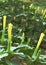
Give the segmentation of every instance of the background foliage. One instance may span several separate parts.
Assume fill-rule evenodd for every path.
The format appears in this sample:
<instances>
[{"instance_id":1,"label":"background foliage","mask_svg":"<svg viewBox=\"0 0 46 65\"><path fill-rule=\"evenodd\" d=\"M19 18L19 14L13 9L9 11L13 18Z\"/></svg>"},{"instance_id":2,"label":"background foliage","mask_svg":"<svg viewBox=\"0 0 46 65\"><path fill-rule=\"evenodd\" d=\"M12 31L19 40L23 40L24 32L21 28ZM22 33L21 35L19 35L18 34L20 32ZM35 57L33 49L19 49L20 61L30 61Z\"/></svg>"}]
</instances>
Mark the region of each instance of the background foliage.
<instances>
[{"instance_id":1,"label":"background foliage","mask_svg":"<svg viewBox=\"0 0 46 65\"><path fill-rule=\"evenodd\" d=\"M15 46L15 50L13 47L13 51L15 51L15 52L12 56L12 53L10 57L8 54L8 56L2 59L1 57L1 61L0 64L6 65L5 64L7 65L12 64L10 65L15 65L15 61L16 59L16 65L17 65L17 61L18 61L18 65L22 59L22 63L21 61L22 64L25 63L25 65L26 65L26 63L25 62L26 61L27 62L29 60L30 60L27 64L30 65L31 65L31 55L33 54L34 49L32 48L35 48L38 40L41 33L42 32L44 32L46 34L46 5L45 7L46 3L45 5L46 1L44 0L41 2L41 0L39 1L40 0L35 1L37 0L31 0L33 1L27 0L28 1L24 0L23 1L17 0L0 0L0 37L1 35L2 28L3 16L6 15L7 17L7 22L5 35L5 39L7 39L7 28L8 30L7 26L8 28L8 23L10 23L10 21L13 25L13 29L12 34L13 32L12 36L13 34L12 38L13 36L12 41L12 45ZM42 56L43 58L44 59L40 59L42 60L38 62L39 58L38 60L35 61L37 62L33 62L32 65L35 63L36 65L36 63L41 65L41 63L44 65L45 63L43 62L46 62L45 58L46 60L46 56L44 55L45 53L46 55L46 49L45 51L46 47L46 36L45 36L43 40L42 45L40 47L42 50L40 54L44 56ZM5 45L5 49L4 47L3 50L5 50L7 45ZM8 42L6 41L3 43L5 44ZM20 46L21 42L23 42L22 46L21 44ZM30 41L27 40L30 38ZM2 49L2 48L0 48L1 51ZM20 53L21 51L22 53L23 54ZM15 58L14 56L15 53ZM42 53L44 52L44 54ZM16 56L17 54L17 58ZM27 58L28 56L28 60ZM24 62L24 60L25 58L25 60ZM14 62L12 62L13 60Z\"/></svg>"}]
</instances>

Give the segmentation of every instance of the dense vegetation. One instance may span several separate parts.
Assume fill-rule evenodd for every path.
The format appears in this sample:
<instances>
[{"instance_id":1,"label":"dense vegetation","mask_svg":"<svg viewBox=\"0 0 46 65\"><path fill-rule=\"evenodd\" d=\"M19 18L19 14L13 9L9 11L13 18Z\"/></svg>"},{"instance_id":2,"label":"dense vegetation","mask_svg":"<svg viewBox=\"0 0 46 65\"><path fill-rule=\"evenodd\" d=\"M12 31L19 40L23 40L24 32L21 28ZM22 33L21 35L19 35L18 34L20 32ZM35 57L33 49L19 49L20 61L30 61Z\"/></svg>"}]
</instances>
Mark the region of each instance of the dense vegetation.
<instances>
[{"instance_id":1,"label":"dense vegetation","mask_svg":"<svg viewBox=\"0 0 46 65\"><path fill-rule=\"evenodd\" d=\"M6 0L8 1L4 0L2 1L0 0L0 61L0 65L35 65L33 64L37 65L35 64L40 65L46 65L46 8L42 6L42 7L37 4L32 1L33 2L26 2L20 1L16 0L18 1L10 0Z\"/></svg>"}]
</instances>

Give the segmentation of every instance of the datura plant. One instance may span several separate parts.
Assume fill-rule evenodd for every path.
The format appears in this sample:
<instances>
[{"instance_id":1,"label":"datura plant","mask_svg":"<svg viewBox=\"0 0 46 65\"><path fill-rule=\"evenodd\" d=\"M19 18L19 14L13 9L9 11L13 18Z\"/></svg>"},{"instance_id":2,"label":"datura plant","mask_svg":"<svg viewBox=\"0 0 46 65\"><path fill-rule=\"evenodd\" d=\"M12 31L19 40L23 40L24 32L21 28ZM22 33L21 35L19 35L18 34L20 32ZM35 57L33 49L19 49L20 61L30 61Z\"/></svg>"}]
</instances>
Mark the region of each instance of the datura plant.
<instances>
[{"instance_id":1,"label":"datura plant","mask_svg":"<svg viewBox=\"0 0 46 65\"><path fill-rule=\"evenodd\" d=\"M45 35L44 33L41 33L39 40L36 47L32 56L32 58L36 59L36 58L38 51L39 48L43 39Z\"/></svg>"},{"instance_id":2,"label":"datura plant","mask_svg":"<svg viewBox=\"0 0 46 65\"><path fill-rule=\"evenodd\" d=\"M5 33L6 25L6 20L7 16L3 16L3 26L2 35L1 42L4 42Z\"/></svg>"}]
</instances>

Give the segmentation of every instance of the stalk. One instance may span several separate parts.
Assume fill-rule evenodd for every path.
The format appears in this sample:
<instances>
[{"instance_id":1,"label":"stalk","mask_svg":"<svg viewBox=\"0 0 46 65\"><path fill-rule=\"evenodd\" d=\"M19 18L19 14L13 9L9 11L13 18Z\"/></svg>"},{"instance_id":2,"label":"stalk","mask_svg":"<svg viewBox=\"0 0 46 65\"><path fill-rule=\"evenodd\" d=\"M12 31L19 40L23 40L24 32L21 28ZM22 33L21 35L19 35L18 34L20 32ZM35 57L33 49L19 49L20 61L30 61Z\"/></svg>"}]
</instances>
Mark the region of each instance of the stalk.
<instances>
[{"instance_id":1,"label":"stalk","mask_svg":"<svg viewBox=\"0 0 46 65\"><path fill-rule=\"evenodd\" d=\"M10 22L8 25L8 45L7 49L9 53L11 52L11 48L12 36L12 26L13 26Z\"/></svg>"},{"instance_id":2,"label":"stalk","mask_svg":"<svg viewBox=\"0 0 46 65\"><path fill-rule=\"evenodd\" d=\"M41 43L45 35L44 33L41 33L39 40L35 49L32 57L36 56L40 45L41 45Z\"/></svg>"},{"instance_id":3,"label":"stalk","mask_svg":"<svg viewBox=\"0 0 46 65\"><path fill-rule=\"evenodd\" d=\"M23 31L22 37L21 44L23 43L25 38L23 37L25 36Z\"/></svg>"},{"instance_id":4,"label":"stalk","mask_svg":"<svg viewBox=\"0 0 46 65\"><path fill-rule=\"evenodd\" d=\"M29 45L30 44L30 40L32 39L28 38L27 44Z\"/></svg>"},{"instance_id":5,"label":"stalk","mask_svg":"<svg viewBox=\"0 0 46 65\"><path fill-rule=\"evenodd\" d=\"M1 42L5 42L4 41L5 34L4 36L5 33L6 25L6 16L3 16L3 26L2 35Z\"/></svg>"}]
</instances>

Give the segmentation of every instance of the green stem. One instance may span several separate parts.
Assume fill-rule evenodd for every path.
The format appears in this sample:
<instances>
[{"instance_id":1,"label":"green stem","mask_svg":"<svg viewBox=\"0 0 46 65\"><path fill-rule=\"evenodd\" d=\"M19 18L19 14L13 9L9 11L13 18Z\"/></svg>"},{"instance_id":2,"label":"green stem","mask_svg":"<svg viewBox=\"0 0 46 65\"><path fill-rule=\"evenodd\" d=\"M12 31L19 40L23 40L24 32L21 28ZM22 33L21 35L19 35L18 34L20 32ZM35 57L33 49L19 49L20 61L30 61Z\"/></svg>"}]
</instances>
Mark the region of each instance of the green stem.
<instances>
[{"instance_id":1,"label":"green stem","mask_svg":"<svg viewBox=\"0 0 46 65\"><path fill-rule=\"evenodd\" d=\"M4 36L5 33L5 30L2 30L2 35L1 42L5 42L4 41L5 34Z\"/></svg>"}]
</instances>

